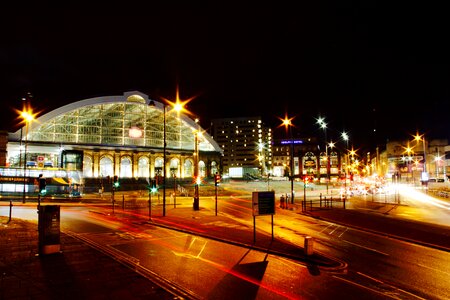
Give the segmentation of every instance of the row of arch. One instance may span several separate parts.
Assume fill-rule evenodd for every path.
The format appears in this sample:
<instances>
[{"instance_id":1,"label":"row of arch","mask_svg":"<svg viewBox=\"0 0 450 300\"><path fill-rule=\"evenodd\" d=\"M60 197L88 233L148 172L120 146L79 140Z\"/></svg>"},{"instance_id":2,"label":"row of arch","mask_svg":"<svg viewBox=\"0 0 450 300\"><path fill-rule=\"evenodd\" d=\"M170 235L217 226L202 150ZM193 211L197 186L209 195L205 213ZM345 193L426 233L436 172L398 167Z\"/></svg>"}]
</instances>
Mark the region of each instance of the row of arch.
<instances>
[{"instance_id":1,"label":"row of arch","mask_svg":"<svg viewBox=\"0 0 450 300\"><path fill-rule=\"evenodd\" d=\"M83 177L99 177L112 176L116 175L122 178L140 177L145 178L159 176L163 176L163 165L164 161L163 157L147 155L116 155L107 153L100 155L84 153L83 158ZM188 157L170 157L166 159L166 177L190 178L194 176L194 162L192 158ZM218 171L218 165L216 161L211 161L209 166L201 159L198 164L199 176L204 177L209 176Z\"/></svg>"}]
</instances>

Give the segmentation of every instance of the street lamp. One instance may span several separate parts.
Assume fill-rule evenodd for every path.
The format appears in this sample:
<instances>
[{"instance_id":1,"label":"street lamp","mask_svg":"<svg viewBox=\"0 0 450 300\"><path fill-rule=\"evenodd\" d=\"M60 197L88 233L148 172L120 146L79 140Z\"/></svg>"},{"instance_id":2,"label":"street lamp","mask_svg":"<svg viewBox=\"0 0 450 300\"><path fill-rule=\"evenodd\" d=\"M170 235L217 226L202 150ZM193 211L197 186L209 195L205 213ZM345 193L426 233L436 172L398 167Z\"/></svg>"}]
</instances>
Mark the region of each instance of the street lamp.
<instances>
[{"instance_id":1,"label":"street lamp","mask_svg":"<svg viewBox=\"0 0 450 300\"><path fill-rule=\"evenodd\" d=\"M342 140L343 139L346 143L346 153L348 150L348 145L349 137L348 133L344 131L344 132L341 133ZM348 164L349 160L348 158L348 154L347 152L346 159L346 163L345 174L347 174Z\"/></svg>"},{"instance_id":2,"label":"street lamp","mask_svg":"<svg viewBox=\"0 0 450 300\"><path fill-rule=\"evenodd\" d=\"M194 210L199 210L199 199L198 186L200 182L200 177L198 173L198 148L199 136L201 133L199 129L198 129L195 135L194 158L196 161L194 167L195 186L194 190L194 202L193 204ZM186 109L185 110L185 105L189 102L195 98L193 97L183 101L180 100L178 86L176 92L176 96L175 103L165 98L164 100L172 106L172 110L176 111L179 118L179 114L182 110L188 114L193 114ZM165 152L166 142L166 127L165 114L166 116L165 105L164 108L164 174L166 174L165 168L166 168L165 160L166 160L165 156L166 150ZM181 146L181 130L180 132L180 148ZM196 119L195 122L198 123L198 119ZM163 200L164 203L164 197Z\"/></svg>"},{"instance_id":3,"label":"street lamp","mask_svg":"<svg viewBox=\"0 0 450 300\"><path fill-rule=\"evenodd\" d=\"M346 142L346 166L344 170L344 181L345 193L345 197L347 197L347 176L349 165L349 155L348 150L349 152L348 145L349 137L348 133L344 131L341 134L342 139Z\"/></svg>"},{"instance_id":4,"label":"street lamp","mask_svg":"<svg viewBox=\"0 0 450 300\"><path fill-rule=\"evenodd\" d=\"M426 167L426 145L425 138L424 134L420 135L417 132L415 136L414 135L414 139L417 143L420 141L422 141L423 147L423 171L421 175L422 182L423 181L427 181L428 179L428 175Z\"/></svg>"},{"instance_id":5,"label":"street lamp","mask_svg":"<svg viewBox=\"0 0 450 300\"><path fill-rule=\"evenodd\" d=\"M26 128L25 138L24 159L24 164L23 185L23 203L25 203L26 185L26 178L27 158L27 154L28 138L29 124L34 120L34 116L32 110L28 107L27 106L20 114L20 116L25 124Z\"/></svg>"},{"instance_id":6,"label":"street lamp","mask_svg":"<svg viewBox=\"0 0 450 300\"><path fill-rule=\"evenodd\" d=\"M194 131L194 181L195 179L194 186L194 196L193 209L195 210L199 210L199 182L200 184L199 168L198 163L199 165L199 151L198 146L200 130L198 129ZM199 120L200 119L195 119L195 121L198 125Z\"/></svg>"},{"instance_id":7,"label":"street lamp","mask_svg":"<svg viewBox=\"0 0 450 300\"><path fill-rule=\"evenodd\" d=\"M408 145L406 149L407 155L408 155L407 160L408 161L407 165L409 176L409 181L411 181L412 173L411 163L412 159L413 150L412 149L409 145L409 142Z\"/></svg>"},{"instance_id":8,"label":"street lamp","mask_svg":"<svg viewBox=\"0 0 450 300\"><path fill-rule=\"evenodd\" d=\"M329 160L327 142L327 130L326 132L327 127L327 123L326 123L324 118L320 117L317 119L317 123L324 131L325 138L326 162L326 185L327 193L328 195L329 185L329 177L330 173L329 166Z\"/></svg>"},{"instance_id":9,"label":"street lamp","mask_svg":"<svg viewBox=\"0 0 450 300\"><path fill-rule=\"evenodd\" d=\"M166 214L166 104L162 102L163 108L163 179L163 208L163 216L167 215ZM153 107L157 106L153 100L150 100L149 106Z\"/></svg>"},{"instance_id":10,"label":"street lamp","mask_svg":"<svg viewBox=\"0 0 450 300\"><path fill-rule=\"evenodd\" d=\"M294 145L292 133L292 125L293 127L292 121L295 117L289 118L286 115L285 118L279 120L282 120L282 124L279 126L285 126L286 132L287 132L289 128L290 133L290 137L291 141L290 142L291 146L290 157L290 169L291 193L291 204L294 204L294 153Z\"/></svg>"}]
</instances>

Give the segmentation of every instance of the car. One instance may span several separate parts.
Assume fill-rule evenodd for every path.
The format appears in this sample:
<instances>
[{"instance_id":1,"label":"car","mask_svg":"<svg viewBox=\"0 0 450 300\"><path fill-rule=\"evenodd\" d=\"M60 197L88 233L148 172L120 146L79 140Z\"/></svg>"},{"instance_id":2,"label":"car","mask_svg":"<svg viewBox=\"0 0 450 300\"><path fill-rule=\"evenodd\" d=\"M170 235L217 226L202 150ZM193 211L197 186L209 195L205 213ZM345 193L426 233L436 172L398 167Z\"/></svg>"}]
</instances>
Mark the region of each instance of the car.
<instances>
[{"instance_id":1,"label":"car","mask_svg":"<svg viewBox=\"0 0 450 300\"><path fill-rule=\"evenodd\" d=\"M427 181L430 182L445 182L445 179L443 178L431 178Z\"/></svg>"}]
</instances>

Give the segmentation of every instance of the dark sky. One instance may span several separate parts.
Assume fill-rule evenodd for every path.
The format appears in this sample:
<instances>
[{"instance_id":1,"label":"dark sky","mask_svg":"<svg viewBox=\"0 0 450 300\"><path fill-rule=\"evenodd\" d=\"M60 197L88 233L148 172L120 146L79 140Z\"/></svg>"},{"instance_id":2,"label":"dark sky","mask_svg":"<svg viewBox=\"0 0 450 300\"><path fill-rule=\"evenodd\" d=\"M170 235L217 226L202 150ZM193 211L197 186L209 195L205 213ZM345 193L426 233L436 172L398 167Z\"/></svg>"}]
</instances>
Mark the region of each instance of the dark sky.
<instances>
[{"instance_id":1,"label":"dark sky","mask_svg":"<svg viewBox=\"0 0 450 300\"><path fill-rule=\"evenodd\" d=\"M194 98L187 107L199 116L203 127L207 127L211 118L251 116L262 116L269 124L278 125L286 113L293 118L295 135L324 135L315 123L317 116L324 116L328 124L328 138L336 140L340 132L346 129L355 148L371 147L388 139L407 138L417 130L431 138L450 138L449 123L450 48L448 42L450 26L446 8L424 2L420 4L366 1L338 1L334 4L318 4L293 1L245 4L231 1L212 1L208 4L192 1L144 1L145 5L130 1L106 1L99 4L66 1L51 5L35 0L34 4L18 3L19 7L2 8L0 52L0 96L5 107L1 111L1 128L10 131L17 129L14 108L21 108L21 99L28 91L33 94L32 106L45 112L65 104L96 96L119 95L126 91L138 90L157 100L174 97L178 85L181 99Z\"/></svg>"}]
</instances>

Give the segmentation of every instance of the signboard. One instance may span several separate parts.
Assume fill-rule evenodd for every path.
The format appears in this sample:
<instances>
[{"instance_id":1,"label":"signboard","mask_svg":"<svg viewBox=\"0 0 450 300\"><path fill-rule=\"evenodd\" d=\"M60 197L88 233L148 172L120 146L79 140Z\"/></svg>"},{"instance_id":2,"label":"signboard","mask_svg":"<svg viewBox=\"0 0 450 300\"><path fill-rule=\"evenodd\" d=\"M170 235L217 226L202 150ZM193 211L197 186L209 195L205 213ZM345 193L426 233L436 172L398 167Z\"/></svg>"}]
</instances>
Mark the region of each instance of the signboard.
<instances>
[{"instance_id":1,"label":"signboard","mask_svg":"<svg viewBox=\"0 0 450 300\"><path fill-rule=\"evenodd\" d=\"M264 215L271 215L275 214L275 195L274 191L265 191L263 192L254 192L253 191L252 196L253 216Z\"/></svg>"}]
</instances>

